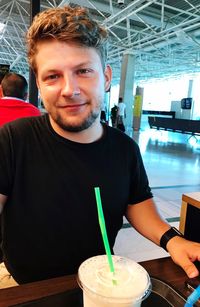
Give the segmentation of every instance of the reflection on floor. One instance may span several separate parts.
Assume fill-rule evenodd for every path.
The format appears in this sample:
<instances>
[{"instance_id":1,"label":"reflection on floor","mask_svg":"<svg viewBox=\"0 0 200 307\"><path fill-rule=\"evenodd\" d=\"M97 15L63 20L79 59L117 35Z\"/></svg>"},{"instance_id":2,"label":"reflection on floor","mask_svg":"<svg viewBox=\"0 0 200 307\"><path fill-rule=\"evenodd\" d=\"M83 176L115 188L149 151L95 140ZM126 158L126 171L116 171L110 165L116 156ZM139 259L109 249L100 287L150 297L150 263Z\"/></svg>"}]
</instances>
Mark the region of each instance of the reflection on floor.
<instances>
[{"instance_id":1,"label":"reflection on floor","mask_svg":"<svg viewBox=\"0 0 200 307\"><path fill-rule=\"evenodd\" d=\"M145 131L138 132L134 132L133 139L139 144L147 174L149 178L150 185L152 189L158 210L163 218L164 218L172 225L178 228L179 226L180 211L182 194L195 191L200 191L200 136L197 140L193 137L189 138L189 136L183 134L164 131L158 131L149 129L145 129ZM119 255L123 255L131 258L136 261L140 261L164 257L168 255L164 250L153 243L144 238L132 228L130 228L126 220L124 220L124 227L118 234L114 249L115 253Z\"/></svg>"}]
</instances>

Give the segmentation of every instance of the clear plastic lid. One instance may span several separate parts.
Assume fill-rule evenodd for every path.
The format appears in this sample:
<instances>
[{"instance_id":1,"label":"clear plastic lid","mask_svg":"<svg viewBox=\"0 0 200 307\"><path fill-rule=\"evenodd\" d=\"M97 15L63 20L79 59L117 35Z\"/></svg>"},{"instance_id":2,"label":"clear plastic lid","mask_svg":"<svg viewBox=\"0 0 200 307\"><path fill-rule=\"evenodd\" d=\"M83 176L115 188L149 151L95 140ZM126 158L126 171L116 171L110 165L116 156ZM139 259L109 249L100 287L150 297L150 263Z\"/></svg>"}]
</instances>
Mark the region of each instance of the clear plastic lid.
<instances>
[{"instance_id":1,"label":"clear plastic lid","mask_svg":"<svg viewBox=\"0 0 200 307\"><path fill-rule=\"evenodd\" d=\"M89 291L104 297L107 297L119 300L130 300L134 301L141 300L145 299L149 294L151 290L151 284L149 275L145 269L140 265L132 260L131 259L119 256L113 256L113 260L115 271L115 273L110 272L107 257L106 255L101 255L90 258L83 262L79 268L78 275L78 281L81 288L85 291Z\"/></svg>"}]
</instances>

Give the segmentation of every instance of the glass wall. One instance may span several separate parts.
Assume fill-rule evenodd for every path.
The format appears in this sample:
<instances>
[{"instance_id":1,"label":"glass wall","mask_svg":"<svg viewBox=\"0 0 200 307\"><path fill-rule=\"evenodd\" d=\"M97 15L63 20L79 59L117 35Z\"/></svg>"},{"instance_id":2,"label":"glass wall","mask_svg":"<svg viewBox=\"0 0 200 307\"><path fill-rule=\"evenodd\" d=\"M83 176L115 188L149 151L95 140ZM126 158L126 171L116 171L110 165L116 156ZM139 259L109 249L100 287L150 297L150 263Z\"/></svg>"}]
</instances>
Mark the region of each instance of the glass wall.
<instances>
[{"instance_id":1,"label":"glass wall","mask_svg":"<svg viewBox=\"0 0 200 307\"><path fill-rule=\"evenodd\" d=\"M187 75L182 77L176 78L167 79L159 80L152 80L140 83L140 86L144 87L143 110L170 111L171 107L171 101L179 101L183 98L189 97L188 96L189 81L193 79L193 85L191 93L191 97L193 98L192 119L200 119L200 89L199 91L200 85L200 74L195 74L191 75Z\"/></svg>"},{"instance_id":2,"label":"glass wall","mask_svg":"<svg viewBox=\"0 0 200 307\"><path fill-rule=\"evenodd\" d=\"M188 74L188 75L172 78L156 80L151 80L143 82L136 82L133 95L135 95L135 88L137 85L144 88L143 106L143 110L169 111L171 110L171 101L181 101L182 98L188 97L189 80L193 80L193 85L191 95L193 99L192 117L191 118L196 120L200 120L200 74ZM111 87L110 98L110 109L115 105L113 104L118 104L119 90L119 85L115 85Z\"/></svg>"}]
</instances>

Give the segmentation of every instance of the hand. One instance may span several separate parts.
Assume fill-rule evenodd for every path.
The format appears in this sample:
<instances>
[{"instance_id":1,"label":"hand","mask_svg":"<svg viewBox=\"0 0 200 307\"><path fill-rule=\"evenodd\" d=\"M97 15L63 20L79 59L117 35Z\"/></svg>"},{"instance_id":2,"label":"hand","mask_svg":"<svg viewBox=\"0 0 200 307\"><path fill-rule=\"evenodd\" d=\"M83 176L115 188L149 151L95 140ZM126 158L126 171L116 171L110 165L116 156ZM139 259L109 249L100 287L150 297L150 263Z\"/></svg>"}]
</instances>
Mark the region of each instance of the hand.
<instances>
[{"instance_id":1,"label":"hand","mask_svg":"<svg viewBox=\"0 0 200 307\"><path fill-rule=\"evenodd\" d=\"M199 272L193 262L196 261L200 261L200 243L193 242L177 236L173 238L167 243L167 249L170 254L173 261L181 267L185 271L189 278L193 278L199 275Z\"/></svg>"}]
</instances>

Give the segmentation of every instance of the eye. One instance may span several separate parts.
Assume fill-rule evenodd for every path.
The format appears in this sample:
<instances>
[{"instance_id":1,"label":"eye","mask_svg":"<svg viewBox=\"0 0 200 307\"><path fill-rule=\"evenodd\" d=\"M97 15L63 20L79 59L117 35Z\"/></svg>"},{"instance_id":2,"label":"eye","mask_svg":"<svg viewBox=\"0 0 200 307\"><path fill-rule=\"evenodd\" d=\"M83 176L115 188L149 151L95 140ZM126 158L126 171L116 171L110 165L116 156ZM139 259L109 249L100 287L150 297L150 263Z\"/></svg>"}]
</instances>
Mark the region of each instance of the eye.
<instances>
[{"instance_id":1,"label":"eye","mask_svg":"<svg viewBox=\"0 0 200 307\"><path fill-rule=\"evenodd\" d=\"M84 68L80 69L76 72L81 75L84 74L82 75L87 74L88 74L92 73L92 69L91 69Z\"/></svg>"},{"instance_id":2,"label":"eye","mask_svg":"<svg viewBox=\"0 0 200 307\"><path fill-rule=\"evenodd\" d=\"M45 78L51 80L58 79L59 77L59 75L57 74L53 74L49 75Z\"/></svg>"}]
</instances>

